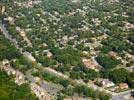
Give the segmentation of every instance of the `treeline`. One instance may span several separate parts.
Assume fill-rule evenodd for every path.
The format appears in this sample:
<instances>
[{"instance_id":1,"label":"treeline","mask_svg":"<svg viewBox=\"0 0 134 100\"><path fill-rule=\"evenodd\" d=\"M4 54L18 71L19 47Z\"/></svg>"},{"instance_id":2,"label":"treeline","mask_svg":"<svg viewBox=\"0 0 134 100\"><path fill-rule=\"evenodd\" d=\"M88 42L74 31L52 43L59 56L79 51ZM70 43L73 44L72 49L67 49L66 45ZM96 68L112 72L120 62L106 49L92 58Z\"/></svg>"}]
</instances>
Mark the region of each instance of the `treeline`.
<instances>
[{"instance_id":1,"label":"treeline","mask_svg":"<svg viewBox=\"0 0 134 100\"><path fill-rule=\"evenodd\" d=\"M71 80L65 79L61 78L63 77L58 77L54 75L47 72L41 72L43 73L39 72L33 73L34 76L39 76L46 80L47 81L62 85L64 88L64 89L59 92L58 95L58 100L63 100L63 98L65 98L69 96L73 96L77 94L77 95L85 97L93 98L97 98L95 99L99 98L101 100L108 100L112 97L110 95L104 92L101 92L97 90L95 90L84 85L80 84L79 85L75 83L74 84Z\"/></svg>"},{"instance_id":2,"label":"treeline","mask_svg":"<svg viewBox=\"0 0 134 100\"><path fill-rule=\"evenodd\" d=\"M0 81L1 79L0 84L0 100L38 100L38 99L32 92L31 94L30 86L27 84L23 84L19 86L13 82L11 77L8 76L5 72L1 71L0 72Z\"/></svg>"},{"instance_id":3,"label":"treeline","mask_svg":"<svg viewBox=\"0 0 134 100\"><path fill-rule=\"evenodd\" d=\"M12 59L20 56L21 55L18 51L8 40L3 37L5 36L0 35L0 60L7 59L11 60ZM1 31L0 34L2 34Z\"/></svg>"},{"instance_id":4,"label":"treeline","mask_svg":"<svg viewBox=\"0 0 134 100\"><path fill-rule=\"evenodd\" d=\"M131 87L129 88L134 88L134 72L129 72L125 69L123 68L119 68L121 69L109 70L105 70L101 71L101 77L110 79L112 81L117 84L121 83L125 83L123 82L127 83L129 83L127 84Z\"/></svg>"}]
</instances>

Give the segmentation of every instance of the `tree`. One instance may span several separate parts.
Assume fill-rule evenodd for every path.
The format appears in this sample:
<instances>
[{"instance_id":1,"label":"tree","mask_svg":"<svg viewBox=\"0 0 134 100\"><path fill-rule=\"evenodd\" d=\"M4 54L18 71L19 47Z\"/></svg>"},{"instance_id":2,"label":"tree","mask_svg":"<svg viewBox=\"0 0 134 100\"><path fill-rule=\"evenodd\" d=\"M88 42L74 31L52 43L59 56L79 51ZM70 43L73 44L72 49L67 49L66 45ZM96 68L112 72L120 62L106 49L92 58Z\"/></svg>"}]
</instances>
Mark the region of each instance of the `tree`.
<instances>
[{"instance_id":1,"label":"tree","mask_svg":"<svg viewBox=\"0 0 134 100\"><path fill-rule=\"evenodd\" d=\"M131 72L128 78L127 77L127 82L130 87L133 88L134 88L134 72Z\"/></svg>"},{"instance_id":2,"label":"tree","mask_svg":"<svg viewBox=\"0 0 134 100\"><path fill-rule=\"evenodd\" d=\"M120 68L121 69L116 69L112 71L111 71L109 76L110 80L114 81L115 83L119 83L126 82L127 79L129 75L129 73L126 69Z\"/></svg>"},{"instance_id":3,"label":"tree","mask_svg":"<svg viewBox=\"0 0 134 100\"><path fill-rule=\"evenodd\" d=\"M20 56L21 55L17 49L12 45L11 44L10 42L1 35L0 36L0 60L6 59L10 59L9 60Z\"/></svg>"},{"instance_id":4,"label":"tree","mask_svg":"<svg viewBox=\"0 0 134 100\"><path fill-rule=\"evenodd\" d=\"M16 84L12 81L12 77L10 77L4 72L0 71L0 81L1 79L0 86L0 100L38 100L38 99L32 92L31 94L30 86L27 84L18 85Z\"/></svg>"},{"instance_id":5,"label":"tree","mask_svg":"<svg viewBox=\"0 0 134 100\"><path fill-rule=\"evenodd\" d=\"M63 79L58 82L61 84L66 88L68 87L69 83L69 81L67 80L63 80Z\"/></svg>"},{"instance_id":6,"label":"tree","mask_svg":"<svg viewBox=\"0 0 134 100\"><path fill-rule=\"evenodd\" d=\"M74 88L74 92L78 93L80 96L91 97L95 98L99 98L101 100L109 100L111 96L110 95L105 93L105 92L102 91L102 92L96 90L96 91L91 88L88 87L83 85L76 85Z\"/></svg>"},{"instance_id":7,"label":"tree","mask_svg":"<svg viewBox=\"0 0 134 100\"><path fill-rule=\"evenodd\" d=\"M94 70L90 69L87 69L86 75L84 76L86 76L86 80L92 80L96 78L100 77L100 74Z\"/></svg>"},{"instance_id":8,"label":"tree","mask_svg":"<svg viewBox=\"0 0 134 100\"><path fill-rule=\"evenodd\" d=\"M112 50L116 52L122 52L122 51L127 49L127 45L126 42L125 42L122 40L118 38L119 39L115 38L109 38L106 40L102 41L102 44L105 46L103 48L107 47L109 51L110 50L111 51Z\"/></svg>"},{"instance_id":9,"label":"tree","mask_svg":"<svg viewBox=\"0 0 134 100\"><path fill-rule=\"evenodd\" d=\"M66 64L70 64L70 66L73 65L71 66L76 66L80 64L81 62L82 64L81 60L81 56L79 51L74 49L73 47L69 46L68 47L62 50L61 50L58 48L53 49L52 52L54 55L55 59L59 61L61 63Z\"/></svg>"},{"instance_id":10,"label":"tree","mask_svg":"<svg viewBox=\"0 0 134 100\"><path fill-rule=\"evenodd\" d=\"M121 62L117 60L108 55L104 54L99 54L96 58L97 62L105 69L109 69L114 68Z\"/></svg>"}]
</instances>

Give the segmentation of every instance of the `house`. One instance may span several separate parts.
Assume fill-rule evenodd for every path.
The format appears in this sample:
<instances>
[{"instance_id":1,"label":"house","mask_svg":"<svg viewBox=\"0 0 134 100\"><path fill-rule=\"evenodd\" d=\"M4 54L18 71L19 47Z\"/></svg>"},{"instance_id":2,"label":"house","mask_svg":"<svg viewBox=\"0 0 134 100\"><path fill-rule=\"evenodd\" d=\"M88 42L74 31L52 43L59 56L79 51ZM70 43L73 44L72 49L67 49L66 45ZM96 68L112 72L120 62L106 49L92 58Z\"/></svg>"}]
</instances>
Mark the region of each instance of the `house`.
<instances>
[{"instance_id":1,"label":"house","mask_svg":"<svg viewBox=\"0 0 134 100\"><path fill-rule=\"evenodd\" d=\"M117 57L117 53L113 51L111 51L110 50L109 55L115 58Z\"/></svg>"},{"instance_id":2,"label":"house","mask_svg":"<svg viewBox=\"0 0 134 100\"><path fill-rule=\"evenodd\" d=\"M120 89L128 89L129 88L127 83L120 83L119 86Z\"/></svg>"},{"instance_id":3,"label":"house","mask_svg":"<svg viewBox=\"0 0 134 100\"><path fill-rule=\"evenodd\" d=\"M1 66L4 71L5 69L5 73L6 71L8 75L13 75L14 76L15 84L16 82L19 86L20 85L24 83L26 83L25 77L24 74L16 70L9 65L11 64L9 64L5 66L5 65L1 63L1 64L0 68ZM4 61L7 62L7 60Z\"/></svg>"},{"instance_id":4,"label":"house","mask_svg":"<svg viewBox=\"0 0 134 100\"><path fill-rule=\"evenodd\" d=\"M118 59L116 60L121 60L122 58L118 56L118 54L116 52L112 51L110 51L109 54L111 56L114 58Z\"/></svg>"},{"instance_id":5,"label":"house","mask_svg":"<svg viewBox=\"0 0 134 100\"><path fill-rule=\"evenodd\" d=\"M14 18L9 16L8 17L3 19L6 21L9 21L10 24L14 24Z\"/></svg>"},{"instance_id":6,"label":"house","mask_svg":"<svg viewBox=\"0 0 134 100\"><path fill-rule=\"evenodd\" d=\"M41 0L29 0L25 2L22 2L18 1L20 2L14 1L14 5L15 4L18 6L22 7L22 6L27 8L32 7L34 7L32 6L40 3L41 3Z\"/></svg>"},{"instance_id":7,"label":"house","mask_svg":"<svg viewBox=\"0 0 134 100\"><path fill-rule=\"evenodd\" d=\"M77 3L81 2L81 0L72 0L72 3Z\"/></svg>"},{"instance_id":8,"label":"house","mask_svg":"<svg viewBox=\"0 0 134 100\"><path fill-rule=\"evenodd\" d=\"M98 70L96 69L98 65L98 64L92 60L90 59L83 58L83 62L86 67L91 69Z\"/></svg>"},{"instance_id":9,"label":"house","mask_svg":"<svg viewBox=\"0 0 134 100\"><path fill-rule=\"evenodd\" d=\"M16 29L20 34L22 37L25 37L26 35L24 31L19 27L16 27Z\"/></svg>"},{"instance_id":10,"label":"house","mask_svg":"<svg viewBox=\"0 0 134 100\"><path fill-rule=\"evenodd\" d=\"M15 75L16 73L16 71L12 71L12 74Z\"/></svg>"},{"instance_id":11,"label":"house","mask_svg":"<svg viewBox=\"0 0 134 100\"><path fill-rule=\"evenodd\" d=\"M133 72L134 70L134 66L129 66L131 67L126 67L127 70L131 72Z\"/></svg>"},{"instance_id":12,"label":"house","mask_svg":"<svg viewBox=\"0 0 134 100\"><path fill-rule=\"evenodd\" d=\"M2 15L5 11L5 7L4 5L1 9L1 10Z\"/></svg>"},{"instance_id":13,"label":"house","mask_svg":"<svg viewBox=\"0 0 134 100\"><path fill-rule=\"evenodd\" d=\"M9 64L9 61L6 59L2 61L3 66L4 65Z\"/></svg>"},{"instance_id":14,"label":"house","mask_svg":"<svg viewBox=\"0 0 134 100\"><path fill-rule=\"evenodd\" d=\"M111 81L108 79L102 79L101 83L103 87L107 88L110 87L115 86L115 84Z\"/></svg>"},{"instance_id":15,"label":"house","mask_svg":"<svg viewBox=\"0 0 134 100\"><path fill-rule=\"evenodd\" d=\"M71 97L63 99L64 100L88 100L90 99L86 99L81 97Z\"/></svg>"},{"instance_id":16,"label":"house","mask_svg":"<svg viewBox=\"0 0 134 100\"><path fill-rule=\"evenodd\" d=\"M127 52L125 52L125 57L131 59L131 58L134 59L134 56L130 54Z\"/></svg>"},{"instance_id":17,"label":"house","mask_svg":"<svg viewBox=\"0 0 134 100\"><path fill-rule=\"evenodd\" d=\"M54 55L50 52L47 52L47 57L50 58Z\"/></svg>"},{"instance_id":18,"label":"house","mask_svg":"<svg viewBox=\"0 0 134 100\"><path fill-rule=\"evenodd\" d=\"M98 36L97 39L98 40L102 41L103 40L107 38L109 36L105 34L104 35Z\"/></svg>"},{"instance_id":19,"label":"house","mask_svg":"<svg viewBox=\"0 0 134 100\"><path fill-rule=\"evenodd\" d=\"M63 36L60 42L62 45L66 45L66 44L68 41L68 36Z\"/></svg>"},{"instance_id":20,"label":"house","mask_svg":"<svg viewBox=\"0 0 134 100\"><path fill-rule=\"evenodd\" d=\"M122 15L124 17L128 18L129 16L128 17L127 12L123 12Z\"/></svg>"},{"instance_id":21,"label":"house","mask_svg":"<svg viewBox=\"0 0 134 100\"><path fill-rule=\"evenodd\" d=\"M31 47L32 45L30 41L27 37L25 32L24 31L24 30L19 27L16 27L17 33L18 31L23 38L23 39L29 44L27 45Z\"/></svg>"},{"instance_id":22,"label":"house","mask_svg":"<svg viewBox=\"0 0 134 100\"><path fill-rule=\"evenodd\" d=\"M134 27L134 25L130 23L125 22L127 23L125 23L125 28L128 29L133 29Z\"/></svg>"},{"instance_id":23,"label":"house","mask_svg":"<svg viewBox=\"0 0 134 100\"><path fill-rule=\"evenodd\" d=\"M51 58L53 55L48 48L47 50L43 50L44 55L48 57L49 58Z\"/></svg>"},{"instance_id":24,"label":"house","mask_svg":"<svg viewBox=\"0 0 134 100\"><path fill-rule=\"evenodd\" d=\"M113 4L114 3L119 2L119 0L106 0L109 4Z\"/></svg>"},{"instance_id":25,"label":"house","mask_svg":"<svg viewBox=\"0 0 134 100\"><path fill-rule=\"evenodd\" d=\"M43 43L42 45L43 47L47 47L49 46L45 43Z\"/></svg>"},{"instance_id":26,"label":"house","mask_svg":"<svg viewBox=\"0 0 134 100\"><path fill-rule=\"evenodd\" d=\"M101 21L101 20L98 19L100 18L92 18L92 22L95 23L96 26L100 25Z\"/></svg>"},{"instance_id":27,"label":"house","mask_svg":"<svg viewBox=\"0 0 134 100\"><path fill-rule=\"evenodd\" d=\"M83 51L84 56L85 55L88 55L88 51Z\"/></svg>"}]
</instances>

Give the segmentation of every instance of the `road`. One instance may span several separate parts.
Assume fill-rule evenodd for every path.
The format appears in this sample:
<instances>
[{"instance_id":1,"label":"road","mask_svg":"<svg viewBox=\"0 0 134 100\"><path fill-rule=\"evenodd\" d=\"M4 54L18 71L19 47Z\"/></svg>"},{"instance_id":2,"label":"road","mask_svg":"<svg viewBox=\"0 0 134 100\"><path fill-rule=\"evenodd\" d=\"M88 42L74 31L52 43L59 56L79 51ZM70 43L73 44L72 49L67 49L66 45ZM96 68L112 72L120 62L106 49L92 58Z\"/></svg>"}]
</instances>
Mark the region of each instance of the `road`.
<instances>
[{"instance_id":1,"label":"road","mask_svg":"<svg viewBox=\"0 0 134 100\"><path fill-rule=\"evenodd\" d=\"M51 95L57 95L58 92L63 89L63 87L59 85L48 82L47 82L43 80L39 81L41 82L40 87L45 90ZM36 84L37 82L37 80L35 79L36 78L31 75L31 71L29 71L31 70L27 71L25 76L31 83Z\"/></svg>"},{"instance_id":2,"label":"road","mask_svg":"<svg viewBox=\"0 0 134 100\"><path fill-rule=\"evenodd\" d=\"M14 44L14 45L20 52L21 53L25 56L23 57L27 56L27 58L29 58L28 54L32 56L33 55L29 52L22 52L22 48L19 47L18 42L17 40L12 38L12 37L8 32L6 29L4 24L0 23L0 29L1 29L3 34L5 37L6 38L12 43Z\"/></svg>"},{"instance_id":3,"label":"road","mask_svg":"<svg viewBox=\"0 0 134 100\"><path fill-rule=\"evenodd\" d=\"M45 68L43 69L54 74L55 75L62 77L65 79L68 79L69 77L70 76L65 75L62 73L55 70L51 68Z\"/></svg>"},{"instance_id":4,"label":"road","mask_svg":"<svg viewBox=\"0 0 134 100\"><path fill-rule=\"evenodd\" d=\"M112 100L131 100L129 99L125 99L126 96L130 96L131 95L131 91L134 91L134 89L132 90L130 90L118 93L116 95L112 96ZM132 99L133 100L134 100L134 98Z\"/></svg>"},{"instance_id":5,"label":"road","mask_svg":"<svg viewBox=\"0 0 134 100\"><path fill-rule=\"evenodd\" d=\"M12 38L12 37L8 32L5 27L5 25L0 22L0 28L2 32L5 37L6 38L12 43L13 43L16 48L20 50L21 54L22 52L22 48L19 48L19 46L17 40Z\"/></svg>"}]
</instances>

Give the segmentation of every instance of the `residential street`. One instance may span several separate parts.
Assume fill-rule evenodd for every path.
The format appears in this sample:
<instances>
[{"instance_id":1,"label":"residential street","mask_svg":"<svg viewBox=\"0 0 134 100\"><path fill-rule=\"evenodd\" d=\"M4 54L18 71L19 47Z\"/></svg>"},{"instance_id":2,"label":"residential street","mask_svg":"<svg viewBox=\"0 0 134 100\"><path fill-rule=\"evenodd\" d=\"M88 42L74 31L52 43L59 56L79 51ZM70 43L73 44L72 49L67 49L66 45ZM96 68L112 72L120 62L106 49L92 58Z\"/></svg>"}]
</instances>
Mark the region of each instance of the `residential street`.
<instances>
[{"instance_id":1,"label":"residential street","mask_svg":"<svg viewBox=\"0 0 134 100\"><path fill-rule=\"evenodd\" d=\"M130 99L125 99L125 97L130 96L131 92L132 91L134 90L129 90L127 91L126 91L119 93L115 94L117 95L112 96L112 100L128 100ZM132 98L131 100L133 100Z\"/></svg>"}]
</instances>

